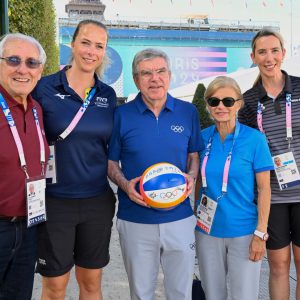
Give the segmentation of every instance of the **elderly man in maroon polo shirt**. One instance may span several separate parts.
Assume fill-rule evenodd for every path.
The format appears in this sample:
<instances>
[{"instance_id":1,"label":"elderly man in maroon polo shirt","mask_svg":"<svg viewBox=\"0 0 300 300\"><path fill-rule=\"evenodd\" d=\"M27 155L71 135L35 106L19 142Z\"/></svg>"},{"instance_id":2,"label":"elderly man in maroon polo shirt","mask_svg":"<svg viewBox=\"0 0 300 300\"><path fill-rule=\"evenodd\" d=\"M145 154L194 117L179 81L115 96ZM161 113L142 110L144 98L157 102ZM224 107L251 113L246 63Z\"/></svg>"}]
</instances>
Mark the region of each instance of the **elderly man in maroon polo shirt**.
<instances>
[{"instance_id":1,"label":"elderly man in maroon polo shirt","mask_svg":"<svg viewBox=\"0 0 300 300\"><path fill-rule=\"evenodd\" d=\"M31 37L20 34L7 34L0 42L0 166L0 299L14 299L31 300L37 245L36 232L37 228L35 225L46 220L45 201L45 181L44 177L45 167L49 154L49 149L44 134L41 109L38 103L29 95L40 78L46 58L46 54L40 44Z\"/></svg>"}]
</instances>

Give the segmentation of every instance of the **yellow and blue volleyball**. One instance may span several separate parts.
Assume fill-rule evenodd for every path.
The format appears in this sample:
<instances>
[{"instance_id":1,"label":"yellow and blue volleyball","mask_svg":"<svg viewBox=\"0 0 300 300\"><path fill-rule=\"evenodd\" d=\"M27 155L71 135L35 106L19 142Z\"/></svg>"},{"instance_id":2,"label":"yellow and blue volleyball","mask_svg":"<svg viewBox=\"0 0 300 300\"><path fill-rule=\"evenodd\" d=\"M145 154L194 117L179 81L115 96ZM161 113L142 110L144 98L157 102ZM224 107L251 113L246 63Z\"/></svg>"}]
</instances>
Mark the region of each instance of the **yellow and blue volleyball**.
<instances>
[{"instance_id":1,"label":"yellow and blue volleyball","mask_svg":"<svg viewBox=\"0 0 300 300\"><path fill-rule=\"evenodd\" d=\"M163 163L155 164L146 169L142 176L140 180L140 192L143 197L144 201L150 206L154 208L163 209L169 209L173 208L179 204L186 199L187 190L187 186L186 179L180 169L174 165L169 163Z\"/></svg>"}]
</instances>

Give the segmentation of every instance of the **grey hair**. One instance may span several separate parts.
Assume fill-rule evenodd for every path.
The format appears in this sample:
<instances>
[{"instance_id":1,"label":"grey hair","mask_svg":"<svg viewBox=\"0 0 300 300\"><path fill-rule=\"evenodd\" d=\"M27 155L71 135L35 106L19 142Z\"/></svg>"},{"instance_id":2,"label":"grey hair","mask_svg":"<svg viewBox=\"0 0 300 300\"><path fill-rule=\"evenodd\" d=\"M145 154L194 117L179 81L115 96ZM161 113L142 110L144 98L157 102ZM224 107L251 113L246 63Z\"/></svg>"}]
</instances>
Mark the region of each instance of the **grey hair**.
<instances>
[{"instance_id":1,"label":"grey hair","mask_svg":"<svg viewBox=\"0 0 300 300\"><path fill-rule=\"evenodd\" d=\"M221 88L227 88L225 87L231 88L234 90L237 95L238 98L241 99L242 107L244 104L243 95L237 81L230 77L224 76L218 76L209 84L204 94L204 98L207 103L207 99L211 97L215 92Z\"/></svg>"},{"instance_id":2,"label":"grey hair","mask_svg":"<svg viewBox=\"0 0 300 300\"><path fill-rule=\"evenodd\" d=\"M5 48L6 43L13 40L18 40L25 41L32 44L33 45L38 49L39 53L39 59L43 66L46 62L46 54L43 48L39 42L36 39L31 36L26 35L19 33L10 33L3 36L0 41L0 56L3 56Z\"/></svg>"},{"instance_id":3,"label":"grey hair","mask_svg":"<svg viewBox=\"0 0 300 300\"><path fill-rule=\"evenodd\" d=\"M132 73L133 77L137 76L139 71L138 69L138 65L141 61L150 60L156 58L161 58L165 60L167 64L168 69L170 70L170 61L166 53L160 50L151 48L148 48L138 52L135 56L132 63Z\"/></svg>"}]
</instances>

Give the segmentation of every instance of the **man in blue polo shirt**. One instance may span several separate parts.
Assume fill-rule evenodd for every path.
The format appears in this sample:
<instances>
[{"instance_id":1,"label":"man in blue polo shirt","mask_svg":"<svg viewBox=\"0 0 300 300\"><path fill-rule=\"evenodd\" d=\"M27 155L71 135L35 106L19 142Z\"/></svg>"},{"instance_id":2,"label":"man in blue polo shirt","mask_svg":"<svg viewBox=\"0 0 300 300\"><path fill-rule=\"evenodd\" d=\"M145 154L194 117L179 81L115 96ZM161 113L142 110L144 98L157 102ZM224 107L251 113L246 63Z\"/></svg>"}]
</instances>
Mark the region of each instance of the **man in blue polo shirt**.
<instances>
[{"instance_id":1,"label":"man in blue polo shirt","mask_svg":"<svg viewBox=\"0 0 300 300\"><path fill-rule=\"evenodd\" d=\"M191 104L172 97L168 92L171 76L168 57L164 52L154 49L146 49L136 54L132 64L133 78L140 92L133 101L117 108L115 115L113 132L109 149L109 177L119 186L118 193L119 201L117 226L119 234L123 258L129 281L130 287L131 299L138 299L147 300L154 299L154 294L159 266L160 262L164 273L164 283L167 300L190 300L194 267L194 230L196 222L188 198L175 208L168 210L156 210L147 206L142 197L136 189L136 185L139 181L141 175L151 165L161 162L167 162L175 165L187 174L188 195L192 191L195 179L198 173L199 163L198 152L204 148L201 136L198 114L196 108Z\"/></svg>"}]
</instances>

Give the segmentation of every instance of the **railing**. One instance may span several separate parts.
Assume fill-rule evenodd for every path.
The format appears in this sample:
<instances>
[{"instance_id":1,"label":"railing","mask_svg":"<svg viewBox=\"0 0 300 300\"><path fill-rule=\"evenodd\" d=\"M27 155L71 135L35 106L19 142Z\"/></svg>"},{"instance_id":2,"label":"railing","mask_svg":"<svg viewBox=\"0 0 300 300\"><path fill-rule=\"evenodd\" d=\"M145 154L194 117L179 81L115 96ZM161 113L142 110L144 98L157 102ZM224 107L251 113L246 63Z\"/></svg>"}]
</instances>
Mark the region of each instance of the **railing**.
<instances>
[{"instance_id":1,"label":"railing","mask_svg":"<svg viewBox=\"0 0 300 300\"><path fill-rule=\"evenodd\" d=\"M102 0L70 0L68 4L96 4L100 5L98 4L104 4L100 1Z\"/></svg>"},{"instance_id":2,"label":"railing","mask_svg":"<svg viewBox=\"0 0 300 300\"><path fill-rule=\"evenodd\" d=\"M257 31L265 27L271 28L274 30L279 31L280 27L278 22L271 21L239 20L205 19L179 18L181 19L163 19L165 20L150 18L152 19L143 19L131 17L118 17L114 19L102 21L104 22L108 28L128 28L147 29L182 30L218 31ZM72 17L70 18L60 18L58 23L62 26L74 26L79 22L78 18ZM97 19L99 16L92 15L89 17ZM80 15L78 15L79 19Z\"/></svg>"}]
</instances>

